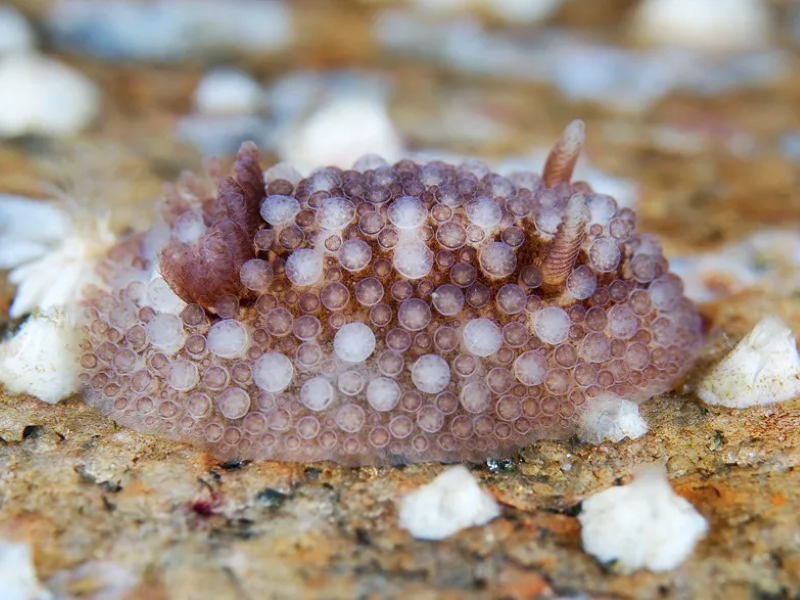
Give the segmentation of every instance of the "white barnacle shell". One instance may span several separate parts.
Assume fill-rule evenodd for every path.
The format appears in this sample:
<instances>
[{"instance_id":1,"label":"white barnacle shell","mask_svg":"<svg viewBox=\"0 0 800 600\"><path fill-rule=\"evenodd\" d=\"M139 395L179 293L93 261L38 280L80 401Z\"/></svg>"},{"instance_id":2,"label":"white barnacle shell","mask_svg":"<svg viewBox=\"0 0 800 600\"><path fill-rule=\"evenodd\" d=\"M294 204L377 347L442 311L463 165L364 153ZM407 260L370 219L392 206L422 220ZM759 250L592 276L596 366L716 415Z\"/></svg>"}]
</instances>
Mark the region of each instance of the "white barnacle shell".
<instances>
[{"instance_id":1,"label":"white barnacle shell","mask_svg":"<svg viewBox=\"0 0 800 600\"><path fill-rule=\"evenodd\" d=\"M18 288L9 312L12 318L17 318L36 309L44 310L66 306L73 307L83 289L88 283L100 284L95 268L98 260L117 239L110 228L107 215L74 210L70 212L48 203L17 196L0 196L0 269L11 269L7 279Z\"/></svg>"},{"instance_id":2,"label":"white barnacle shell","mask_svg":"<svg viewBox=\"0 0 800 600\"><path fill-rule=\"evenodd\" d=\"M623 573L629 573L641 569L653 571L668 571L678 566L691 554L697 541L707 533L708 524L689 502L676 494L671 487L663 467L651 467L641 470L629 485L612 487L596 494L583 501L579 517L583 549L602 563L614 563L614 568Z\"/></svg>"},{"instance_id":3,"label":"white barnacle shell","mask_svg":"<svg viewBox=\"0 0 800 600\"><path fill-rule=\"evenodd\" d=\"M777 317L768 315L754 327L721 362L717 364L698 386L697 394L705 403L735 408L740 408L786 401L800 396L800 359L792 330Z\"/></svg>"}]
</instances>

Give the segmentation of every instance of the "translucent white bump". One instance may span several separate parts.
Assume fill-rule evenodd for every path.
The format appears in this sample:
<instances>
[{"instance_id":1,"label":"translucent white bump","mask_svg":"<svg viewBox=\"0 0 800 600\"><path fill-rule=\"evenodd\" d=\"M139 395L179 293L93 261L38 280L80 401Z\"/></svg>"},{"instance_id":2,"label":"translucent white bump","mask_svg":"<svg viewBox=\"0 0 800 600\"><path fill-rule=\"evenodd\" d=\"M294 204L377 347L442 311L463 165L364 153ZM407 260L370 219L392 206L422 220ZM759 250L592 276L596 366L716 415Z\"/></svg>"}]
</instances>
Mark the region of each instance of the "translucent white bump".
<instances>
[{"instance_id":1,"label":"translucent white bump","mask_svg":"<svg viewBox=\"0 0 800 600\"><path fill-rule=\"evenodd\" d=\"M147 285L145 297L146 305L151 307L159 312L177 315L185 308L186 304L182 299L175 294L164 279L160 277L154 277Z\"/></svg>"},{"instance_id":2,"label":"translucent white bump","mask_svg":"<svg viewBox=\"0 0 800 600\"><path fill-rule=\"evenodd\" d=\"M527 302L527 296L524 290L519 286L515 284L506 284L499 289L496 297L496 301L500 310L507 314L512 315L521 313L524 309Z\"/></svg>"},{"instance_id":3,"label":"translucent white bump","mask_svg":"<svg viewBox=\"0 0 800 600\"><path fill-rule=\"evenodd\" d=\"M263 219L272 226L282 226L292 223L295 217L300 210L300 205L296 199L290 196L280 195L272 195L265 198L262 202L260 208L260 213Z\"/></svg>"},{"instance_id":4,"label":"translucent white bump","mask_svg":"<svg viewBox=\"0 0 800 600\"><path fill-rule=\"evenodd\" d=\"M481 197L467 204L466 209L467 215L471 223L485 229L491 229L497 226L502 220L502 210L498 204L492 199L485 197Z\"/></svg>"},{"instance_id":5,"label":"translucent white bump","mask_svg":"<svg viewBox=\"0 0 800 600\"><path fill-rule=\"evenodd\" d=\"M489 408L491 401L491 391L487 385L481 381L476 381L466 384L462 389L460 397L461 403L465 410L473 414L482 413Z\"/></svg>"},{"instance_id":6,"label":"translucent white bump","mask_svg":"<svg viewBox=\"0 0 800 600\"><path fill-rule=\"evenodd\" d=\"M414 364L411 369L412 379L417 389L425 393L435 394L445 389L450 381L450 368L448 362L440 356L435 354L428 354L420 357Z\"/></svg>"},{"instance_id":7,"label":"translucent white bump","mask_svg":"<svg viewBox=\"0 0 800 600\"><path fill-rule=\"evenodd\" d=\"M676 306L683 294L683 284L679 278L672 274L668 274L654 280L650 285L648 291L652 305L657 309L663 311L670 311Z\"/></svg>"},{"instance_id":8,"label":"translucent white bump","mask_svg":"<svg viewBox=\"0 0 800 600\"><path fill-rule=\"evenodd\" d=\"M335 418L336 424L344 431L350 433L356 433L361 430L365 422L365 414L363 409L359 406L355 404L346 404L337 411Z\"/></svg>"},{"instance_id":9,"label":"translucent white bump","mask_svg":"<svg viewBox=\"0 0 800 600\"><path fill-rule=\"evenodd\" d=\"M615 305L609 311L607 316L608 322L608 330L612 337L623 339L630 339L635 335L638 329L638 320L634 312L627 305Z\"/></svg>"},{"instance_id":10,"label":"translucent white bump","mask_svg":"<svg viewBox=\"0 0 800 600\"><path fill-rule=\"evenodd\" d=\"M207 335L207 348L213 354L222 358L232 358L240 356L244 353L247 348L248 342L248 335L246 330L241 323L233 319L224 319L212 325L209 329Z\"/></svg>"},{"instance_id":11,"label":"translucent white bump","mask_svg":"<svg viewBox=\"0 0 800 600\"><path fill-rule=\"evenodd\" d=\"M571 272L567 279L566 286L571 295L578 300L586 299L592 296L596 290L597 286L597 277L589 265L582 265Z\"/></svg>"},{"instance_id":12,"label":"translucent white bump","mask_svg":"<svg viewBox=\"0 0 800 600\"><path fill-rule=\"evenodd\" d=\"M567 339L571 322L567 312L558 307L552 306L538 310L534 315L534 331L539 339L547 344L556 345L561 343Z\"/></svg>"},{"instance_id":13,"label":"translucent white bump","mask_svg":"<svg viewBox=\"0 0 800 600\"><path fill-rule=\"evenodd\" d=\"M581 355L586 361L594 363L601 363L605 361L611 356L609 340L602 333L588 333L582 342L580 351Z\"/></svg>"},{"instance_id":14,"label":"translucent white bump","mask_svg":"<svg viewBox=\"0 0 800 600\"><path fill-rule=\"evenodd\" d=\"M412 196L403 196L393 201L387 209L387 215L391 223L397 228L403 230L410 230L417 229L423 225L427 219L428 215L428 211L419 198Z\"/></svg>"},{"instance_id":15,"label":"translucent white bump","mask_svg":"<svg viewBox=\"0 0 800 600\"><path fill-rule=\"evenodd\" d=\"M237 387L230 387L220 394L216 401L217 407L222 415L228 419L233 420L243 418L247 413L250 406L250 397L246 391Z\"/></svg>"},{"instance_id":16,"label":"translucent white bump","mask_svg":"<svg viewBox=\"0 0 800 600\"><path fill-rule=\"evenodd\" d=\"M538 385L543 382L548 370L547 360L539 352L530 350L520 355L514 362L514 371L518 380L525 385L529 386Z\"/></svg>"},{"instance_id":17,"label":"translucent white bump","mask_svg":"<svg viewBox=\"0 0 800 600\"><path fill-rule=\"evenodd\" d=\"M351 222L355 214L355 208L352 202L344 198L338 197L331 197L323 200L322 205L317 213L317 219L321 227L330 231L335 231L343 229Z\"/></svg>"},{"instance_id":18,"label":"translucent white bump","mask_svg":"<svg viewBox=\"0 0 800 600\"><path fill-rule=\"evenodd\" d=\"M460 288L453 284L444 284L438 288L432 293L431 298L434 306L439 313L445 316L453 316L459 313L463 309L464 303L464 295Z\"/></svg>"},{"instance_id":19,"label":"translucent white bump","mask_svg":"<svg viewBox=\"0 0 800 600\"><path fill-rule=\"evenodd\" d=\"M363 389L366 383L363 375L357 371L347 371L339 375L338 382L338 387L340 392L348 396L354 396L360 393Z\"/></svg>"},{"instance_id":20,"label":"translucent white bump","mask_svg":"<svg viewBox=\"0 0 800 600\"><path fill-rule=\"evenodd\" d=\"M262 292L266 291L273 278L273 271L269 263L262 259L255 258L247 261L243 264L240 270L240 281L247 289L258 292Z\"/></svg>"},{"instance_id":21,"label":"translucent white bump","mask_svg":"<svg viewBox=\"0 0 800 600\"><path fill-rule=\"evenodd\" d=\"M612 272L616 270L619 264L621 256L620 250L615 242L607 238L599 238L592 243L589 250L589 256L591 264L595 271L602 272Z\"/></svg>"},{"instance_id":22,"label":"translucent white bump","mask_svg":"<svg viewBox=\"0 0 800 600\"><path fill-rule=\"evenodd\" d=\"M172 230L174 236L181 242L187 244L194 244L205 232L207 228L203 220L202 215L194 211L187 211L179 216L174 223Z\"/></svg>"},{"instance_id":23,"label":"translucent white bump","mask_svg":"<svg viewBox=\"0 0 800 600\"><path fill-rule=\"evenodd\" d=\"M345 242L338 251L338 258L340 263L345 270L352 272L357 272L362 270L368 266L372 258L372 252L368 243L360 239L352 239Z\"/></svg>"},{"instance_id":24,"label":"translucent white bump","mask_svg":"<svg viewBox=\"0 0 800 600\"><path fill-rule=\"evenodd\" d=\"M401 302L398 309L398 320L401 326L411 331L419 331L427 327L431 320L431 311L429 305L424 301L418 298L411 298Z\"/></svg>"},{"instance_id":25,"label":"translucent white bump","mask_svg":"<svg viewBox=\"0 0 800 600\"><path fill-rule=\"evenodd\" d=\"M538 231L547 234L555 234L562 222L563 216L563 212L557 209L549 207L543 207L535 214L534 223Z\"/></svg>"},{"instance_id":26,"label":"translucent white bump","mask_svg":"<svg viewBox=\"0 0 800 600\"><path fill-rule=\"evenodd\" d=\"M390 166L388 162L380 156L376 154L366 154L356 160L353 166L354 170L362 172L368 171Z\"/></svg>"},{"instance_id":27,"label":"translucent white bump","mask_svg":"<svg viewBox=\"0 0 800 600\"><path fill-rule=\"evenodd\" d=\"M493 242L487 246L481 251L480 258L480 266L486 274L499 278L506 277L512 274L516 268L517 261L515 252L513 248L504 242Z\"/></svg>"},{"instance_id":28,"label":"translucent white bump","mask_svg":"<svg viewBox=\"0 0 800 600\"><path fill-rule=\"evenodd\" d=\"M354 292L358 302L365 306L373 306L379 303L384 294L384 289L379 280L373 277L369 277L359 281L355 286Z\"/></svg>"},{"instance_id":29,"label":"translucent white bump","mask_svg":"<svg viewBox=\"0 0 800 600\"><path fill-rule=\"evenodd\" d=\"M266 391L275 393L280 392L290 385L294 374L294 368L290 359L278 352L270 351L263 354L257 359L253 365L253 378L256 385L260 388Z\"/></svg>"},{"instance_id":30,"label":"translucent white bump","mask_svg":"<svg viewBox=\"0 0 800 600\"><path fill-rule=\"evenodd\" d=\"M196 365L190 361L181 359L170 362L167 372L167 379L170 386L179 391L187 391L191 389L198 383L199 379L198 371Z\"/></svg>"},{"instance_id":31,"label":"translucent white bump","mask_svg":"<svg viewBox=\"0 0 800 600\"><path fill-rule=\"evenodd\" d=\"M172 354L178 350L183 346L186 337L181 319L176 315L165 313L154 316L145 326L146 338L148 343L168 354Z\"/></svg>"},{"instance_id":32,"label":"translucent white bump","mask_svg":"<svg viewBox=\"0 0 800 600\"><path fill-rule=\"evenodd\" d=\"M301 286L308 286L317 282L322 275L323 269L323 263L322 258L316 251L309 249L300 249L294 251L287 260L285 266L285 272L287 277L294 285Z\"/></svg>"},{"instance_id":33,"label":"translucent white bump","mask_svg":"<svg viewBox=\"0 0 800 600\"><path fill-rule=\"evenodd\" d=\"M501 348L503 341L502 331L492 320L484 318L478 318L468 322L465 327L463 333L464 343L467 350L476 356L485 357L489 356L497 352Z\"/></svg>"},{"instance_id":34,"label":"translucent white bump","mask_svg":"<svg viewBox=\"0 0 800 600\"><path fill-rule=\"evenodd\" d=\"M291 165L285 162L281 162L274 165L265 171L264 177L266 182L269 183L280 179L285 180L296 186L302 180L302 175Z\"/></svg>"},{"instance_id":35,"label":"translucent white bump","mask_svg":"<svg viewBox=\"0 0 800 600\"><path fill-rule=\"evenodd\" d=\"M306 381L303 385L300 391L300 399L302 404L310 410L317 411L321 411L326 409L333 402L335 394L333 387L325 377L317 376Z\"/></svg>"},{"instance_id":36,"label":"translucent white bump","mask_svg":"<svg viewBox=\"0 0 800 600\"><path fill-rule=\"evenodd\" d=\"M420 279L426 276L431 271L434 261L434 255L427 245L421 242L415 241L409 241L407 242L402 242L394 248L393 259L393 265L398 272L409 279Z\"/></svg>"},{"instance_id":37,"label":"translucent white bump","mask_svg":"<svg viewBox=\"0 0 800 600\"><path fill-rule=\"evenodd\" d=\"M617 210L617 203L612 197L601 194L587 194L585 197L585 203L591 214L591 222L600 224L604 226L608 224L614 216Z\"/></svg>"},{"instance_id":38,"label":"translucent white bump","mask_svg":"<svg viewBox=\"0 0 800 600\"><path fill-rule=\"evenodd\" d=\"M367 401L373 409L380 412L384 412L392 410L398 404L401 394L401 387L393 380L386 377L378 377L370 381L367 387L366 393Z\"/></svg>"},{"instance_id":39,"label":"translucent white bump","mask_svg":"<svg viewBox=\"0 0 800 600\"><path fill-rule=\"evenodd\" d=\"M376 339L374 333L368 326L361 323L350 323L341 327L336 333L334 339L334 350L336 354L341 360L351 363L357 363L365 361L373 352L376 346Z\"/></svg>"}]
</instances>

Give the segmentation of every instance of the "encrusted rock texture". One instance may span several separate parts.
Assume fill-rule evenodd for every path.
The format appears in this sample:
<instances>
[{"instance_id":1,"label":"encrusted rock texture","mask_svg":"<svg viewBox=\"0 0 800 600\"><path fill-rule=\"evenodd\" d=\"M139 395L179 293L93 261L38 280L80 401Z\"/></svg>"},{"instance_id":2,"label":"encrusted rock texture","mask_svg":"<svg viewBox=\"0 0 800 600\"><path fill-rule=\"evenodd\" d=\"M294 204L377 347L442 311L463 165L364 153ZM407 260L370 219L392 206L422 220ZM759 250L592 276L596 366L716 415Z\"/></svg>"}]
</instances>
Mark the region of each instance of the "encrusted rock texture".
<instances>
[{"instance_id":1,"label":"encrusted rock texture","mask_svg":"<svg viewBox=\"0 0 800 600\"><path fill-rule=\"evenodd\" d=\"M442 472L439 464L350 468L330 463L231 462L189 445L119 427L77 397L57 406L2 395L0 419L0 537L31 542L40 580L57 582L75 598L87 598L123 581L120 598L176 599L301 598L529 598L583 595L594 598L782 598L800 595L800 401L739 411L702 406L691 393L692 384L765 314L775 313L800 333L800 305L797 280L786 280L786 289L756 287L700 307L709 341L679 390L645 402L641 409L652 430L643 439L593 447L570 440L536 440L506 461L469 463L477 478L504 506L501 518L438 543L416 541L397 527L395 499ZM477 115L489 115L503 126L503 137L483 148L455 139L449 150L491 158L552 144L562 126L576 116L586 120L591 161L606 172L634 181L640 188L637 230L661 236L666 256L711 250L767 227L795 225L800 221L798 164L775 150L774 136L800 125L789 109L800 93L797 71L764 94L743 92L706 98L671 94L644 115L625 115L591 105L568 103L544 87L451 76L445 90L442 71L424 61L401 67L388 59L383 66L396 84L392 116L414 144L425 146L420 124L435 122L456 95L469 96ZM115 66L69 57L107 90L105 121L81 139L82 147L116 147L130 185L120 190L118 220L146 219L140 198L157 198L161 182L201 163L197 154L168 135L175 119L189 110L189 96L202 70L197 64L157 68L131 64ZM709 520L710 533L684 565L670 573L621 576L581 552L578 519L582 498L629 479L633 466L663 459L675 488ZM311 10L299 3L305 37L278 64L254 62L252 71L267 78L294 66L368 64L379 60L369 36L368 9L351 3L347 12ZM26 140L0 146L0 190L35 195L54 154L75 150ZM703 147L690 151L666 150L653 140L665 125L699 135ZM766 149L749 156L731 152L726 140L744 131ZM561 23L616 25L612 14L580 16L571 9L558 17ZM612 125L643 133L635 137L607 136ZM21 5L33 17L43 2ZM784 108L785 121L776 124L776 105ZM3 281L3 307L11 293Z\"/></svg>"}]
</instances>

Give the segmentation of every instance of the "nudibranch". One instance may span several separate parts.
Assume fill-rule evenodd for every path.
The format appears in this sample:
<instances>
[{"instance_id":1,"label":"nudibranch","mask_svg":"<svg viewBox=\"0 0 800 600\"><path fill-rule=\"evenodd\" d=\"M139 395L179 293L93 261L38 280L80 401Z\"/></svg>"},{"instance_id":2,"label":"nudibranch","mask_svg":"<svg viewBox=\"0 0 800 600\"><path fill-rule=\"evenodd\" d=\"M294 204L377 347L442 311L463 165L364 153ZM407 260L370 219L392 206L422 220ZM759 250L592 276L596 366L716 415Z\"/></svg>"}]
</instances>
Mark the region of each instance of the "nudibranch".
<instances>
[{"instance_id":1,"label":"nudibranch","mask_svg":"<svg viewBox=\"0 0 800 600\"><path fill-rule=\"evenodd\" d=\"M504 457L537 439L571 437L591 399L611 394L637 403L671 388L690 366L702 342L700 317L669 267L655 236L636 232L634 211L570 178L584 142L584 124L577 120L568 126L549 156L541 176L528 171L502 177L477 160L457 165L401 160L392 166L375 155L363 157L349 170L322 167L305 178L283 163L263 171L255 145L243 145L227 178L218 167L202 177L186 176L166 190L161 206L163 220L149 231L122 238L99 268L105 284L85 293L81 377L88 402L121 425L200 445L222 460L332 461L350 466L430 461L476 461Z\"/></svg>"}]
</instances>

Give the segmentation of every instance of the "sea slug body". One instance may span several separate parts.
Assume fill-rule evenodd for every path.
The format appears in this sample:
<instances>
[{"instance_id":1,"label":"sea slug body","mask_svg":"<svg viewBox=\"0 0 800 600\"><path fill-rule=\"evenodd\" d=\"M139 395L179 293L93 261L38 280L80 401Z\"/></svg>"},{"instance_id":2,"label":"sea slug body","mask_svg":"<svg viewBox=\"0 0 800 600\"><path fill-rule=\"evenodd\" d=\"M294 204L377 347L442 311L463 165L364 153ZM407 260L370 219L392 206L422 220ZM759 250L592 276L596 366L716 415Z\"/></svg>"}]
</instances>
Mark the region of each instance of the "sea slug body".
<instances>
[{"instance_id":1,"label":"sea slug body","mask_svg":"<svg viewBox=\"0 0 800 600\"><path fill-rule=\"evenodd\" d=\"M246 143L235 160L232 177L184 177L162 200L163 223L119 241L101 268L107 285L86 291L80 378L89 403L122 425L194 443L223 458L305 461L331 460L349 465L501 458L540 438L565 438L577 432L588 400L609 394L637 403L671 388L690 366L702 342L700 318L662 254L657 238L635 231L635 213L571 177L584 137L583 123L575 121L557 143L541 176L525 172L502 177L477 160L461 164L400 162L391 165L372 155L358 161L352 169L321 168L301 180L285 167L263 171L256 147Z\"/></svg>"}]
</instances>

